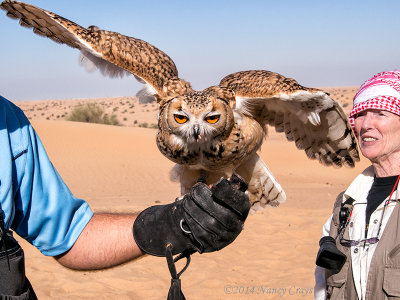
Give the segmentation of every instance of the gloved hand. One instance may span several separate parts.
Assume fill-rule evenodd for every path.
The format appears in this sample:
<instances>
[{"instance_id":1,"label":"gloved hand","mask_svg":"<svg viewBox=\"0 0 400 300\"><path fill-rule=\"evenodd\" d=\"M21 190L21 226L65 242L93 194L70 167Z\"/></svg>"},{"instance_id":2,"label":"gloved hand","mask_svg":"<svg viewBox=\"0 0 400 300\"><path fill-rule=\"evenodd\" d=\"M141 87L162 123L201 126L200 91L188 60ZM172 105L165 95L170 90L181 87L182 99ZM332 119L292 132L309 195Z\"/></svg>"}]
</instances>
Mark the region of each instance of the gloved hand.
<instances>
[{"instance_id":1,"label":"gloved hand","mask_svg":"<svg viewBox=\"0 0 400 300\"><path fill-rule=\"evenodd\" d=\"M133 232L136 243L143 252L157 256L166 256L166 245L171 245L173 255L185 252L193 252L197 251L200 253L217 251L232 243L242 230L244 222L248 214L250 207L249 199L245 193L247 186L243 179L234 174L229 180L223 178L210 189L205 183L198 183L192 187L191 191L181 199L167 205L160 205L149 207L140 213L133 225Z\"/></svg>"}]
</instances>

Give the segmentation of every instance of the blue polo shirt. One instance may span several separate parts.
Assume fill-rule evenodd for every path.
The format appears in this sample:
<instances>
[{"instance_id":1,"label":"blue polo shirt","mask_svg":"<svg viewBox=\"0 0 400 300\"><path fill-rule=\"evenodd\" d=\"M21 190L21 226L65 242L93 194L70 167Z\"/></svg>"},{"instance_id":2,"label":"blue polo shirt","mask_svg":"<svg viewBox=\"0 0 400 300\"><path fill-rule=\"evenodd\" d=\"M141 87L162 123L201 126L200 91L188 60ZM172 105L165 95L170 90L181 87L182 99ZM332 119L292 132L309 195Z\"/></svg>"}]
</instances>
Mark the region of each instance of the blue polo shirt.
<instances>
[{"instance_id":1,"label":"blue polo shirt","mask_svg":"<svg viewBox=\"0 0 400 300\"><path fill-rule=\"evenodd\" d=\"M39 138L24 114L19 108L4 98L0 96L0 201L5 221L5 227L13 230L20 236L28 241L40 250L44 255L53 256L64 253L71 248L90 219L93 213L88 204L83 200L75 198L71 193L50 161Z\"/></svg>"}]
</instances>

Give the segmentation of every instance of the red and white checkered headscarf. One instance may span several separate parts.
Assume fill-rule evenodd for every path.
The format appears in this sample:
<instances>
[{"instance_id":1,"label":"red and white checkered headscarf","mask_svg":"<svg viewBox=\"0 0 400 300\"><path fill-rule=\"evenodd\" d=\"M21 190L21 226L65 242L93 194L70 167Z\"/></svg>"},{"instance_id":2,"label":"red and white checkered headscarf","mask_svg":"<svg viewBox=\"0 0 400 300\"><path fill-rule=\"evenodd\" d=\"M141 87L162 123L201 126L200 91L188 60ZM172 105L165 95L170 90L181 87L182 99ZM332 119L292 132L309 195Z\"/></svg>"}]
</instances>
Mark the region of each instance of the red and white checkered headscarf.
<instances>
[{"instance_id":1,"label":"red and white checkered headscarf","mask_svg":"<svg viewBox=\"0 0 400 300\"><path fill-rule=\"evenodd\" d=\"M353 108L349 115L349 121L354 131L354 116L360 112L369 109L378 109L391 112L400 116L400 70L394 70L392 71L385 71L377 74L362 84L354 98L353 103Z\"/></svg>"}]
</instances>

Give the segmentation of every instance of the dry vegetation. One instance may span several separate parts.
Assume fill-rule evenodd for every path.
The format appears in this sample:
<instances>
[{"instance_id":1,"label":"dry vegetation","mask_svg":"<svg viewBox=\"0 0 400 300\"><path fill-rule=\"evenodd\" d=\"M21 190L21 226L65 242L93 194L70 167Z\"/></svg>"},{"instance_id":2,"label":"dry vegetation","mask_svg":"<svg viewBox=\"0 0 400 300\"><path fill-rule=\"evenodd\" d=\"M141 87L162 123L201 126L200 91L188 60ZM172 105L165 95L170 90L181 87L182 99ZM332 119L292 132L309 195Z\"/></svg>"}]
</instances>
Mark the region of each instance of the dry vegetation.
<instances>
[{"instance_id":1,"label":"dry vegetation","mask_svg":"<svg viewBox=\"0 0 400 300\"><path fill-rule=\"evenodd\" d=\"M118 120L117 115L113 114L111 116L104 112L104 111L98 104L94 103L87 103L87 104L75 106L66 116L66 120L71 121L81 122L94 123L110 125L120 125Z\"/></svg>"},{"instance_id":2,"label":"dry vegetation","mask_svg":"<svg viewBox=\"0 0 400 300\"><path fill-rule=\"evenodd\" d=\"M157 119L158 103L144 104L139 104L137 97L117 97L115 98L81 99L61 100L31 101L19 101L15 102L25 113L30 120L62 120L89 121L88 115L96 115L97 120L96 123L135 127L153 128L157 128ZM352 100L357 90L357 87L330 87L326 88L320 88L325 91L344 108L345 112L348 113L352 106ZM73 116L74 111L80 115L79 117ZM84 107L86 111L81 111Z\"/></svg>"}]
</instances>

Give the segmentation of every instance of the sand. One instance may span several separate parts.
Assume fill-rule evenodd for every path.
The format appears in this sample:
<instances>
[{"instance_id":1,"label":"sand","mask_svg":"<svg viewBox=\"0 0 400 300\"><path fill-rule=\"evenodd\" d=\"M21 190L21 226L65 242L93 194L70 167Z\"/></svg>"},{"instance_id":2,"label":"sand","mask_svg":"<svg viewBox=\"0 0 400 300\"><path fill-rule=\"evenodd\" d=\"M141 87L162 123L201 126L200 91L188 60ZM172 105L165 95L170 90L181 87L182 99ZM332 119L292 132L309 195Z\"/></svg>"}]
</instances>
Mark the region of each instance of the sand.
<instances>
[{"instance_id":1,"label":"sand","mask_svg":"<svg viewBox=\"0 0 400 300\"><path fill-rule=\"evenodd\" d=\"M364 158L354 169L326 167L308 159L305 154L272 129L260 152L265 161L285 190L288 200L278 208L269 207L247 218L244 230L234 243L219 252L192 256L192 261L188 269L182 276L183 291L187 299L312 299L313 295L315 258L322 225L330 215L335 198L368 163ZM169 181L169 171L174 164L160 154L155 143L156 130L137 126L143 122L155 122L155 111L139 111L143 108L136 103L136 115L141 115L136 124L130 122L121 126L114 126L63 121L61 116L53 119L44 117L58 114L48 101L35 102L16 102L26 111L43 142L53 163L75 196L86 199L95 212L136 212L154 204L172 202L179 194L179 184ZM44 256L25 241L21 241L26 253L27 274L40 299L165 299L170 285L170 277L165 259L147 256L121 266L104 271L88 272L71 271L59 265L53 258ZM329 90L341 104L348 103L355 92L355 88L330 88ZM55 107L67 107L73 103L69 101L53 101L61 104ZM94 100L119 103L120 99ZM118 117L123 117L120 110ZM40 104L43 109L37 110Z\"/></svg>"}]
</instances>

